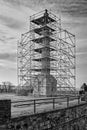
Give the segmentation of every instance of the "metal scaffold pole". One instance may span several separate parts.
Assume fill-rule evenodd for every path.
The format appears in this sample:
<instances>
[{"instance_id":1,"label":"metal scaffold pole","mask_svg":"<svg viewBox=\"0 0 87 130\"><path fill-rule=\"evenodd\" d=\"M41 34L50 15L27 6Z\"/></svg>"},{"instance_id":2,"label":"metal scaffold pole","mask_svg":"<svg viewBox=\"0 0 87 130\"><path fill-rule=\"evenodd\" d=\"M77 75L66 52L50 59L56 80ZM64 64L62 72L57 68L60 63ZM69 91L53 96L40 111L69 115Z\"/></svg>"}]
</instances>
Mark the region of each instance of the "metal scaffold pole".
<instances>
[{"instance_id":1,"label":"metal scaffold pole","mask_svg":"<svg viewBox=\"0 0 87 130\"><path fill-rule=\"evenodd\" d=\"M32 88L33 95L43 95L47 96L64 95L75 94L76 92L75 88L76 76L76 64L75 39L75 35L74 35L68 31L62 28L61 23L61 19L56 16L49 11L45 10L41 12L30 16L30 31L26 33L22 34L21 39L20 45L18 47L18 76L19 86L21 86L26 89L26 85L31 91Z\"/></svg>"}]
</instances>

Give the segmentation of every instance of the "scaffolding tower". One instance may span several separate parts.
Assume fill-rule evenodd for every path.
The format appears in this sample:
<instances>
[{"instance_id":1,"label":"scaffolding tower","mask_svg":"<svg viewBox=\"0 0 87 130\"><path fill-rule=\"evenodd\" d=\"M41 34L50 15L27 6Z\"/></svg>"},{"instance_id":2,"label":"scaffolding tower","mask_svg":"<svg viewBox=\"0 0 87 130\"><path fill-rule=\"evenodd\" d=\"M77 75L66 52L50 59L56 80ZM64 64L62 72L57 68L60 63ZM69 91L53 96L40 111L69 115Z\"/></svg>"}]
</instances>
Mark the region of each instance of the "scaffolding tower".
<instances>
[{"instance_id":1,"label":"scaffolding tower","mask_svg":"<svg viewBox=\"0 0 87 130\"><path fill-rule=\"evenodd\" d=\"M18 84L24 89L27 85L29 89L33 89L33 94L41 95L45 95L49 96L56 95L75 93L76 79L76 67L75 48L75 35L74 35L68 31L62 28L61 23L61 19L57 17L49 11L45 10L41 12L30 16L30 30L27 32L21 35L21 40L18 44Z\"/></svg>"}]
</instances>

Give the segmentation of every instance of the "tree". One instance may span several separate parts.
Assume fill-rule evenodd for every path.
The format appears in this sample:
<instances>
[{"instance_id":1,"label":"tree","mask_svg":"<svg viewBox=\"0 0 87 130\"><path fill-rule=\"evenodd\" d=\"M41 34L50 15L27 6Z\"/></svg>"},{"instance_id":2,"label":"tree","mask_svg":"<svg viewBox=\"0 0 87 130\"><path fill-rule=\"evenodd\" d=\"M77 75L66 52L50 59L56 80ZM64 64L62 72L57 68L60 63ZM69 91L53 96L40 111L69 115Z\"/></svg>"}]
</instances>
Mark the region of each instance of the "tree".
<instances>
[{"instance_id":1,"label":"tree","mask_svg":"<svg viewBox=\"0 0 87 130\"><path fill-rule=\"evenodd\" d=\"M3 81L5 82L2 82L2 86L4 87L2 87L5 92L11 92L14 86L11 82L7 81Z\"/></svg>"}]
</instances>

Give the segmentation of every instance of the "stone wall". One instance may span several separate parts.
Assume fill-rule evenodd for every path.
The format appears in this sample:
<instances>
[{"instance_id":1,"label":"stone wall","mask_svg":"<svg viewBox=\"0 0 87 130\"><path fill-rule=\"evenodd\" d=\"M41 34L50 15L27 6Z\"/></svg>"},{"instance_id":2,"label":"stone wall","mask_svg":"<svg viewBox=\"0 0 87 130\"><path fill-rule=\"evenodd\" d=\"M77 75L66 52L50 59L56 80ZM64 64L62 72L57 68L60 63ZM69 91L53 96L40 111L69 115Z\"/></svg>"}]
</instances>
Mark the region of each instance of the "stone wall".
<instances>
[{"instance_id":1,"label":"stone wall","mask_svg":"<svg viewBox=\"0 0 87 130\"><path fill-rule=\"evenodd\" d=\"M0 125L1 125L5 124L9 119L10 121L11 115L11 101L9 100L0 100Z\"/></svg>"},{"instance_id":2,"label":"stone wall","mask_svg":"<svg viewBox=\"0 0 87 130\"><path fill-rule=\"evenodd\" d=\"M87 130L86 126L87 122L87 116L86 118L87 112L87 103L82 104L71 107L65 108L64 109L48 111L49 112L38 113L30 115L23 116L12 118L11 119L7 126L6 130L35 130Z\"/></svg>"}]
</instances>

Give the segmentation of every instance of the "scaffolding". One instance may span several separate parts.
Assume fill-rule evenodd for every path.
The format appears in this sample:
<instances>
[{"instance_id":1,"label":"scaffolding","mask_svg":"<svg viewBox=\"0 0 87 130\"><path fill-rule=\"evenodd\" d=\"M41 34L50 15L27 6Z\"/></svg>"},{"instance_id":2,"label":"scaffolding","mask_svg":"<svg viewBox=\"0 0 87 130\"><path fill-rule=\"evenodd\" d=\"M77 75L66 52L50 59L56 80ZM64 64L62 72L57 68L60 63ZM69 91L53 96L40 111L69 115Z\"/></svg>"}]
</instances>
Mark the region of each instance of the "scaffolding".
<instances>
[{"instance_id":1,"label":"scaffolding","mask_svg":"<svg viewBox=\"0 0 87 130\"><path fill-rule=\"evenodd\" d=\"M68 31L62 28L61 23L61 19L58 17L57 17L51 12L47 10L45 10L41 12L30 16L30 30L27 32L21 35L21 40L18 44L18 84L23 88L25 88L27 85L30 89L33 88L35 93L36 91L40 96L41 94L40 87L43 87L44 89L44 80L42 84L43 76L43 75L47 76L50 75L54 77L57 82L57 94L61 95L62 94L70 94L75 93L76 79L76 67L75 40L75 35L74 35Z\"/></svg>"}]
</instances>

